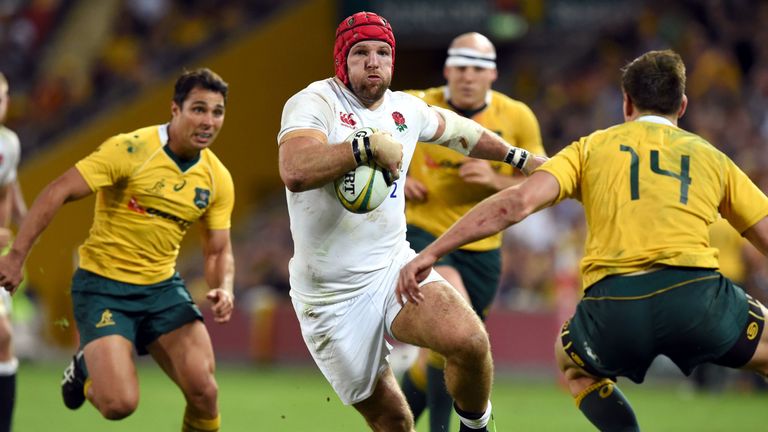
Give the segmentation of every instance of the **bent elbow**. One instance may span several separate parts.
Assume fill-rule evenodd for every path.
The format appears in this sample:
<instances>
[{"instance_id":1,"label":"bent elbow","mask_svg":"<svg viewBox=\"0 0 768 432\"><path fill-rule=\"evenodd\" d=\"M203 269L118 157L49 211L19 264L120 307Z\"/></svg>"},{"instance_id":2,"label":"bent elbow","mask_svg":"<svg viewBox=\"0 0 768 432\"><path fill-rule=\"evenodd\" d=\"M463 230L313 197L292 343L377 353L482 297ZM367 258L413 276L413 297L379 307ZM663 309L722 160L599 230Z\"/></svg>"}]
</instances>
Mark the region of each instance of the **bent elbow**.
<instances>
[{"instance_id":1,"label":"bent elbow","mask_svg":"<svg viewBox=\"0 0 768 432\"><path fill-rule=\"evenodd\" d=\"M280 169L280 175L282 180L287 189L292 192L301 192L306 190L306 176L301 175L301 173L291 170L284 170Z\"/></svg>"}]
</instances>

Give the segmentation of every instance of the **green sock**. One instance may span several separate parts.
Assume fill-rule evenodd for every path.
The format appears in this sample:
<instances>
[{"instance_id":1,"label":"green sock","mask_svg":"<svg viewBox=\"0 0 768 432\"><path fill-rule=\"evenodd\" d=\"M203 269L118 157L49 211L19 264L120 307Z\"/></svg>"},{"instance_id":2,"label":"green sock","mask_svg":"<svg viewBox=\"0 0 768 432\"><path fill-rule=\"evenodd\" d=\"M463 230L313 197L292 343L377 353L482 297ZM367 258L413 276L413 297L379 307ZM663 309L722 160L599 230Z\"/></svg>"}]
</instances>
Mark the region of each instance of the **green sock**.
<instances>
[{"instance_id":1,"label":"green sock","mask_svg":"<svg viewBox=\"0 0 768 432\"><path fill-rule=\"evenodd\" d=\"M636 432L640 431L635 415L628 401L612 380L604 379L586 389L575 398L578 407L591 423L603 432Z\"/></svg>"},{"instance_id":2,"label":"green sock","mask_svg":"<svg viewBox=\"0 0 768 432\"><path fill-rule=\"evenodd\" d=\"M427 397L424 386L425 385L419 386L416 381L412 376L411 370L407 370L402 378L401 387L408 404L413 414L414 422L416 422L424 411L427 401Z\"/></svg>"},{"instance_id":3,"label":"green sock","mask_svg":"<svg viewBox=\"0 0 768 432\"><path fill-rule=\"evenodd\" d=\"M442 368L437 368L430 364L427 367L427 394L426 396L430 419L430 432L441 432L449 430L451 414L453 410L453 400L447 391L445 382L444 371Z\"/></svg>"}]
</instances>

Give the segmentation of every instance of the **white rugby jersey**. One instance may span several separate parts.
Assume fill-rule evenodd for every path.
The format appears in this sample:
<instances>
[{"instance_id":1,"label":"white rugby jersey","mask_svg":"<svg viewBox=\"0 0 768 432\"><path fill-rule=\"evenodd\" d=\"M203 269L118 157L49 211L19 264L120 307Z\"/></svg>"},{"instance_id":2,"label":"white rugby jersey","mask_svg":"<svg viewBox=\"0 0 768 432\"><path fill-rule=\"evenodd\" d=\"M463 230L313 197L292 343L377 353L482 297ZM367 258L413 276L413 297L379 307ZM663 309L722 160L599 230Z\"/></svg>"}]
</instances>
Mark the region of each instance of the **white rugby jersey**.
<instances>
[{"instance_id":1,"label":"white rugby jersey","mask_svg":"<svg viewBox=\"0 0 768 432\"><path fill-rule=\"evenodd\" d=\"M367 287L380 282L379 275L398 254L409 253L410 248L405 238L404 187L407 170L417 142L433 138L438 126L438 114L421 100L405 93L387 90L382 104L372 111L362 105L350 90L330 78L312 84L289 99L284 106L278 143L286 133L300 129L315 129L327 135L329 145L343 143L357 128L370 127L389 132L403 147L403 162L400 177L393 186L389 197L376 209L366 214L355 214L346 210L337 200L333 182L312 190L296 193L287 190L287 200L294 246L294 255L289 265L291 289L291 296L306 304L327 304L346 300L360 294Z\"/></svg>"},{"instance_id":2,"label":"white rugby jersey","mask_svg":"<svg viewBox=\"0 0 768 432\"><path fill-rule=\"evenodd\" d=\"M4 126L0 126L0 186L5 186L14 182L17 177L17 169L20 159L20 142L17 134L10 129Z\"/></svg>"}]
</instances>

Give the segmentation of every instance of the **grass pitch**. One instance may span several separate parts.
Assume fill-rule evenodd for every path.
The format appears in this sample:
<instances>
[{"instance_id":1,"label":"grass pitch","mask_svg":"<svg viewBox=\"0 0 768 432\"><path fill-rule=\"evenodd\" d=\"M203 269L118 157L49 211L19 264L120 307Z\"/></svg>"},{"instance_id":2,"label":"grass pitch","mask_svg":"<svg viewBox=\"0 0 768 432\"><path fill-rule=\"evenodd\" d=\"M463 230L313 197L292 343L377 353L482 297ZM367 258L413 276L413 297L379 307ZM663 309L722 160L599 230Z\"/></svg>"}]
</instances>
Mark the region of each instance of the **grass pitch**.
<instances>
[{"instance_id":1,"label":"grass pitch","mask_svg":"<svg viewBox=\"0 0 768 432\"><path fill-rule=\"evenodd\" d=\"M223 431L305 431L309 432L362 431L368 430L362 419L353 408L343 406L318 371L313 367L283 368L228 365L220 363L217 378L219 384ZM62 432L118 431L132 432L179 431L184 407L183 398L173 383L152 362L139 362L141 398L138 410L127 419L115 422L104 420L89 403L76 411L69 411L61 403L59 381L66 362L59 364L22 364L19 372L14 431L19 432L57 431ZM619 384L633 405L644 431L687 431L708 432L762 430L765 426L765 411L768 406L768 395L731 392L713 395L691 393L687 386L679 381L664 383L651 381L641 387L622 380ZM571 399L552 378L537 378L503 374L497 376L493 395L494 411L498 431L565 431L573 432L594 430L577 409ZM426 418L416 427L419 432L427 432ZM456 424L451 430L459 430Z\"/></svg>"}]
</instances>

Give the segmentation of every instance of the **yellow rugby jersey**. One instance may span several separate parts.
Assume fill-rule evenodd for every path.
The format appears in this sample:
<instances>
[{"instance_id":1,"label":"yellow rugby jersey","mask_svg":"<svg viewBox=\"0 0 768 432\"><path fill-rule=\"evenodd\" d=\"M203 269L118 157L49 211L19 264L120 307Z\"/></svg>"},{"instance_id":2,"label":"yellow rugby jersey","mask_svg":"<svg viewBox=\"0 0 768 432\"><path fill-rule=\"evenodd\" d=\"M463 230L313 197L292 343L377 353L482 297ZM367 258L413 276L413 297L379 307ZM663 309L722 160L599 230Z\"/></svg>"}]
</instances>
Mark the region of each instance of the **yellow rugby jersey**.
<instances>
[{"instance_id":1,"label":"yellow rugby jersey","mask_svg":"<svg viewBox=\"0 0 768 432\"><path fill-rule=\"evenodd\" d=\"M407 174L427 186L427 200L422 203L408 201L406 205L406 217L408 223L417 226L438 237L477 203L496 192L490 188L464 182L458 175L458 169L466 157L454 151L439 145L418 142ZM512 99L499 92L491 91L491 100L486 108L471 118L499 135L512 145L525 149L534 154L545 155L538 122L529 107L523 103ZM419 91L407 91L431 105L451 109L445 98L445 86ZM460 249L474 251L486 251L500 248L502 240L502 232L469 244ZM508 163L491 161L492 167L498 173L512 176L515 171Z\"/></svg>"},{"instance_id":2,"label":"yellow rugby jersey","mask_svg":"<svg viewBox=\"0 0 768 432\"><path fill-rule=\"evenodd\" d=\"M210 229L228 229L234 202L234 188L231 175L218 158L208 148L202 151L198 160L187 163L178 162L167 148L167 124L139 129L130 133L117 135L104 142L98 149L75 165L92 190L97 193L93 224L88 237L79 249L80 267L105 277L126 283L149 284L160 282L172 276L181 241L189 226L199 219Z\"/></svg>"},{"instance_id":3,"label":"yellow rugby jersey","mask_svg":"<svg viewBox=\"0 0 768 432\"><path fill-rule=\"evenodd\" d=\"M718 219L718 210L739 232L743 232L768 214L768 199L750 179L725 155L699 136L678 128L658 117L645 117L638 121L629 122L596 132L569 145L538 169L553 174L561 187L557 201L574 197L583 203L589 230L581 270L585 289L606 276L644 270L656 264L706 268L718 268L717 249L710 247L709 226Z\"/></svg>"},{"instance_id":4,"label":"yellow rugby jersey","mask_svg":"<svg viewBox=\"0 0 768 432\"><path fill-rule=\"evenodd\" d=\"M723 218L719 218L710 227L709 231L711 246L719 249L718 259L720 272L724 275L738 284L744 283L747 275L747 271L743 256L743 249L747 241Z\"/></svg>"}]
</instances>

